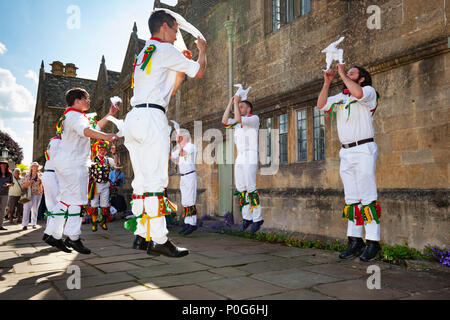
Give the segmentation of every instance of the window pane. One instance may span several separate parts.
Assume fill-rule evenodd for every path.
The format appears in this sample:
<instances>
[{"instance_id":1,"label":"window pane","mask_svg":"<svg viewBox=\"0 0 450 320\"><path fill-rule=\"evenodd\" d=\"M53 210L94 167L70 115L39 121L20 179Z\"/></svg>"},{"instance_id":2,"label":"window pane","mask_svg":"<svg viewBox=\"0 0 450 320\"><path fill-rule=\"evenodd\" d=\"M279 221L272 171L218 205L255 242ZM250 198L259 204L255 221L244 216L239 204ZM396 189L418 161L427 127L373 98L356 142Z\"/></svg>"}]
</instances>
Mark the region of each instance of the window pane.
<instances>
[{"instance_id":1,"label":"window pane","mask_svg":"<svg viewBox=\"0 0 450 320\"><path fill-rule=\"evenodd\" d=\"M298 111L297 112L297 161L306 161L307 159L307 123L306 119L307 115L307 110L300 110Z\"/></svg>"},{"instance_id":2,"label":"window pane","mask_svg":"<svg viewBox=\"0 0 450 320\"><path fill-rule=\"evenodd\" d=\"M279 29L281 24L281 15L280 0L272 0L272 30L274 31Z\"/></svg>"},{"instance_id":3,"label":"window pane","mask_svg":"<svg viewBox=\"0 0 450 320\"><path fill-rule=\"evenodd\" d=\"M294 1L296 0L284 0L284 19L286 23L292 22L294 19Z\"/></svg>"},{"instance_id":4,"label":"window pane","mask_svg":"<svg viewBox=\"0 0 450 320\"><path fill-rule=\"evenodd\" d=\"M272 125L273 123L272 118L268 118L265 122L266 132L266 164L271 164L272 150Z\"/></svg>"},{"instance_id":5,"label":"window pane","mask_svg":"<svg viewBox=\"0 0 450 320\"><path fill-rule=\"evenodd\" d=\"M310 0L301 0L301 15L305 15L305 14L310 12L311 2Z\"/></svg>"},{"instance_id":6,"label":"window pane","mask_svg":"<svg viewBox=\"0 0 450 320\"><path fill-rule=\"evenodd\" d=\"M313 135L314 144L313 142L314 152L314 160L325 160L325 137L324 112L314 107L313 118L314 118L313 123L313 131L314 137Z\"/></svg>"}]
</instances>

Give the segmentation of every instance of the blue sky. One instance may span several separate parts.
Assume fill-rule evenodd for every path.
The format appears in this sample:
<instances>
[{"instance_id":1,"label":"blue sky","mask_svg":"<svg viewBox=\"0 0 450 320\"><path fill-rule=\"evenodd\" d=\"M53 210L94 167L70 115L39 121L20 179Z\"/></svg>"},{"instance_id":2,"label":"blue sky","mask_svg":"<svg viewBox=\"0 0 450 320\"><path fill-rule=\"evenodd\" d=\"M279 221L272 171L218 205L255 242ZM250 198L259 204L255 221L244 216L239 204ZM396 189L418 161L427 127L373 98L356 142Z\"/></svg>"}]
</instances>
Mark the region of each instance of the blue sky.
<instances>
[{"instance_id":1,"label":"blue sky","mask_svg":"<svg viewBox=\"0 0 450 320\"><path fill-rule=\"evenodd\" d=\"M147 21L153 5L153 0L137 0L131 1L113 0L15 0L15 1L0 1L0 130L8 132L24 149L24 163L29 164L32 160L33 119L37 86L36 77L39 73L41 63L43 59L46 72L50 72L50 63L56 60L66 63L73 63L78 67L77 76L83 78L96 79L100 62L104 54L108 70L120 71L132 28L136 20L139 38L146 40L149 36ZM67 12L72 5L80 9L80 28L68 28L68 22L74 21L74 11Z\"/></svg>"}]
</instances>

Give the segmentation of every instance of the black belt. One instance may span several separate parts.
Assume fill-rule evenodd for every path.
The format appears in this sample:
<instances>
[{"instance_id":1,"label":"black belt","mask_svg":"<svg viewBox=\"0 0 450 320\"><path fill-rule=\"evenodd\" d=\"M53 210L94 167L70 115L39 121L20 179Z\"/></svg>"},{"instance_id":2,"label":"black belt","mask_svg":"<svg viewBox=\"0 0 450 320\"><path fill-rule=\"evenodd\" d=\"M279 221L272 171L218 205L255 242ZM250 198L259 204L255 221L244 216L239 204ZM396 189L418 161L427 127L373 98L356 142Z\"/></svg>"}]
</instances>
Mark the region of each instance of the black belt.
<instances>
[{"instance_id":1,"label":"black belt","mask_svg":"<svg viewBox=\"0 0 450 320\"><path fill-rule=\"evenodd\" d=\"M44 172L55 172L55 170L44 170Z\"/></svg>"},{"instance_id":2,"label":"black belt","mask_svg":"<svg viewBox=\"0 0 450 320\"><path fill-rule=\"evenodd\" d=\"M371 142L375 141L374 140L373 138L368 138L370 139L366 139L355 142L353 142L349 144L342 144L342 147L348 149L346 148L351 148L356 146Z\"/></svg>"},{"instance_id":3,"label":"black belt","mask_svg":"<svg viewBox=\"0 0 450 320\"><path fill-rule=\"evenodd\" d=\"M185 176L192 173L193 173L197 172L195 170L184 174L180 174L180 176Z\"/></svg>"},{"instance_id":4,"label":"black belt","mask_svg":"<svg viewBox=\"0 0 450 320\"><path fill-rule=\"evenodd\" d=\"M138 108L155 108L160 110L164 112L165 114L166 112L165 108L161 106L154 104L140 104L133 107Z\"/></svg>"}]
</instances>

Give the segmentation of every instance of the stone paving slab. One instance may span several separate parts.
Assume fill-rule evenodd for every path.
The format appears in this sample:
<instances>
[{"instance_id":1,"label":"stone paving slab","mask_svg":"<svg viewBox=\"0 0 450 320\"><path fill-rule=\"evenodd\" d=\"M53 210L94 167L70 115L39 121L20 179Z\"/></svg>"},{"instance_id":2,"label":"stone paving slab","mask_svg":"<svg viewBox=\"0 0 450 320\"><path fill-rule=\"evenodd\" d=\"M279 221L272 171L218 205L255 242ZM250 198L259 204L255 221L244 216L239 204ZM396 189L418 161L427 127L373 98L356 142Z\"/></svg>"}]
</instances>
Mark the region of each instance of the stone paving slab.
<instances>
[{"instance_id":1,"label":"stone paving slab","mask_svg":"<svg viewBox=\"0 0 450 320\"><path fill-rule=\"evenodd\" d=\"M228 278L232 278L243 277L247 276L251 274L250 272L243 271L238 268L230 267L225 267L221 268L214 268L207 270L210 272L218 274Z\"/></svg>"},{"instance_id":2,"label":"stone paving slab","mask_svg":"<svg viewBox=\"0 0 450 320\"><path fill-rule=\"evenodd\" d=\"M317 265L306 267L299 268L302 270L325 275L328 275L335 278L345 280L355 279L363 277L369 277L370 275L365 270L355 269L348 267L343 266L334 264L324 264L320 265Z\"/></svg>"},{"instance_id":3,"label":"stone paving slab","mask_svg":"<svg viewBox=\"0 0 450 320\"><path fill-rule=\"evenodd\" d=\"M322 275L321 275L296 268L286 270L269 272L252 275L251 277L256 279L268 282L281 287L292 289L308 288L320 283L324 283L340 281L338 278Z\"/></svg>"},{"instance_id":4,"label":"stone paving slab","mask_svg":"<svg viewBox=\"0 0 450 320\"><path fill-rule=\"evenodd\" d=\"M150 267L159 265L163 265L167 264L165 262L149 258L145 258L147 259L135 260L131 260L130 263L141 267Z\"/></svg>"},{"instance_id":5,"label":"stone paving slab","mask_svg":"<svg viewBox=\"0 0 450 320\"><path fill-rule=\"evenodd\" d=\"M313 288L323 294L332 297L338 298L344 300L390 300L409 297L409 294L405 292L382 286L380 290L375 289L369 290L367 286L367 279L358 279L352 280L318 285Z\"/></svg>"},{"instance_id":6,"label":"stone paving slab","mask_svg":"<svg viewBox=\"0 0 450 320\"><path fill-rule=\"evenodd\" d=\"M269 255L260 254L256 254L254 255L249 255L231 256L227 256L222 258L212 259L207 260L201 263L203 263L212 267L238 266L254 262L263 261L267 261L275 258Z\"/></svg>"},{"instance_id":7,"label":"stone paving slab","mask_svg":"<svg viewBox=\"0 0 450 320\"><path fill-rule=\"evenodd\" d=\"M130 296L137 300L226 300L223 296L217 294L199 286L195 285L190 285L186 286L183 286L171 288L163 289L165 290L159 289L141 292L129 293Z\"/></svg>"},{"instance_id":8,"label":"stone paving slab","mask_svg":"<svg viewBox=\"0 0 450 320\"><path fill-rule=\"evenodd\" d=\"M235 268L253 274L263 273L271 271L277 271L308 266L310 266L310 264L298 258L273 258L273 260L250 263L244 266L239 266Z\"/></svg>"},{"instance_id":9,"label":"stone paving slab","mask_svg":"<svg viewBox=\"0 0 450 320\"><path fill-rule=\"evenodd\" d=\"M85 289L94 287L120 283L125 282L135 281L136 279L128 274L124 272L116 272L118 273L104 274L96 276L89 276L81 279L81 287ZM63 291L67 289L67 281L68 277L62 280L54 281L56 287Z\"/></svg>"},{"instance_id":10,"label":"stone paving slab","mask_svg":"<svg viewBox=\"0 0 450 320\"><path fill-rule=\"evenodd\" d=\"M271 294L280 293L286 291L284 288L267 283L263 281L259 281L248 277L240 277L236 278L229 278L198 284L201 286L226 297L234 300L247 299L264 296Z\"/></svg>"},{"instance_id":11,"label":"stone paving slab","mask_svg":"<svg viewBox=\"0 0 450 320\"><path fill-rule=\"evenodd\" d=\"M432 291L432 290L424 292L412 294L410 297L403 298L400 300L450 300L450 288L444 288L446 289Z\"/></svg>"},{"instance_id":12,"label":"stone paving slab","mask_svg":"<svg viewBox=\"0 0 450 320\"><path fill-rule=\"evenodd\" d=\"M8 287L0 288L0 300L63 300L63 298L51 284L47 283L41 284L27 286L13 287Z\"/></svg>"},{"instance_id":13,"label":"stone paving slab","mask_svg":"<svg viewBox=\"0 0 450 320\"><path fill-rule=\"evenodd\" d=\"M135 270L131 270L127 272L129 274L139 279L152 277L168 275L177 274L189 273L197 271L207 270L208 268L207 266L203 265L193 262L185 262L187 263L179 262L173 262L175 263L164 265L158 265L147 268L143 268Z\"/></svg>"},{"instance_id":14,"label":"stone paving slab","mask_svg":"<svg viewBox=\"0 0 450 320\"><path fill-rule=\"evenodd\" d=\"M114 262L129 261L144 259L150 257L144 252L139 252L135 250L135 253L133 254L126 255L112 256L104 258L99 257L97 258L92 258L84 260L86 263L95 265L99 264L112 263Z\"/></svg>"},{"instance_id":15,"label":"stone paving slab","mask_svg":"<svg viewBox=\"0 0 450 320\"><path fill-rule=\"evenodd\" d=\"M32 265L31 265L27 262L16 264L14 267L14 271L17 273L25 273L38 272L56 270L65 270L71 265L76 265L80 267L85 266L86 266L84 263L79 261L75 263L72 263L68 261L65 262L51 263L46 264Z\"/></svg>"},{"instance_id":16,"label":"stone paving slab","mask_svg":"<svg viewBox=\"0 0 450 320\"><path fill-rule=\"evenodd\" d=\"M71 290L63 291L63 294L70 300L76 300L93 299L104 298L110 296L112 292L115 295L129 294L137 292L144 292L150 289L143 286L134 281L118 283L92 287L87 290Z\"/></svg>"},{"instance_id":17,"label":"stone paving slab","mask_svg":"<svg viewBox=\"0 0 450 320\"><path fill-rule=\"evenodd\" d=\"M142 268L138 266L127 262L115 262L117 263L102 264L96 265L96 268L106 273L110 273L123 271L127 271Z\"/></svg>"},{"instance_id":18,"label":"stone paving slab","mask_svg":"<svg viewBox=\"0 0 450 320\"><path fill-rule=\"evenodd\" d=\"M198 272L190 273L179 275L165 276L159 277L155 277L148 279L139 279L138 282L150 287L159 288L173 287L177 286L188 285L217 280L223 278L222 276L210 272L204 271L200 271Z\"/></svg>"},{"instance_id":19,"label":"stone paving slab","mask_svg":"<svg viewBox=\"0 0 450 320\"><path fill-rule=\"evenodd\" d=\"M269 295L256 298L248 299L251 300L337 300L312 290L306 289L300 289L296 290L289 291L282 293L273 295Z\"/></svg>"}]
</instances>

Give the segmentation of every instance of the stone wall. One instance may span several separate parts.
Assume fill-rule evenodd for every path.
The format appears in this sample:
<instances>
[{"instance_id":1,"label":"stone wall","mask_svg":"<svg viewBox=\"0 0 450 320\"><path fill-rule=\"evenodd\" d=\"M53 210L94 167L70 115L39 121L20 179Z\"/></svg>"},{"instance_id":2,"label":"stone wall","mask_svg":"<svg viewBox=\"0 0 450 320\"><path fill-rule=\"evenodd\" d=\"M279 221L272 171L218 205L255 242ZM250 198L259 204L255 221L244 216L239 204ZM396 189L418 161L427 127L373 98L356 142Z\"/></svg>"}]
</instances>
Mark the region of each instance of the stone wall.
<instances>
[{"instance_id":1,"label":"stone wall","mask_svg":"<svg viewBox=\"0 0 450 320\"><path fill-rule=\"evenodd\" d=\"M223 23L229 16L237 22L234 47L235 82L253 87L248 98L256 103L255 113L263 119L288 112L289 122L289 161L273 176L258 176L257 186L261 192L265 226L332 238L345 238L346 224L340 220L343 204L343 189L339 174L339 146L335 122L327 121L325 129L325 161L312 161L312 114L322 83L325 55L319 52L342 35L346 37L341 46L345 49L344 59L348 67L357 63L369 69L373 77L373 85L381 95L380 103L374 117L375 139L378 145L377 182L382 210L382 240L390 244L408 241L409 245L420 248L429 243L445 246L450 244L449 232L450 228L448 204L449 186L449 147L448 143L449 85L448 13L442 1L430 0L425 7L421 1L376 1L381 10L381 30L369 30L366 25L368 1L311 1L311 12L272 32L268 32L269 16L266 10L267 1L228 1L220 2L202 16L196 15L189 16L189 4L186 10L188 19L203 32L208 42L208 67L204 79L187 79L170 105L168 117L178 121L186 128L192 128L193 121L203 121L203 128L220 127L220 120L228 99L228 48L226 32ZM206 195L198 200L208 213L217 213L217 165L199 167L199 187L206 190ZM308 109L308 161L296 163L295 111L303 108ZM338 92L341 84L338 78L333 84L332 93ZM196 47L187 35L186 40L189 49ZM170 188L177 188L177 179L171 179ZM233 214L240 221L238 209Z\"/></svg>"}]
</instances>

